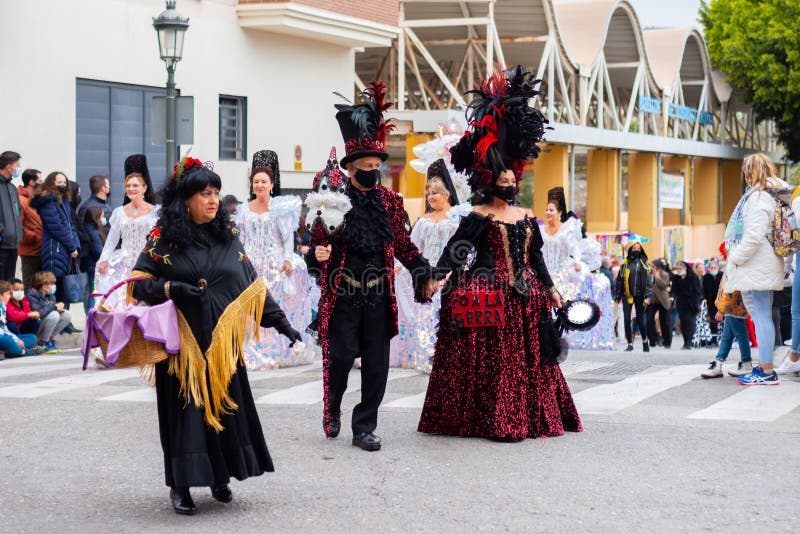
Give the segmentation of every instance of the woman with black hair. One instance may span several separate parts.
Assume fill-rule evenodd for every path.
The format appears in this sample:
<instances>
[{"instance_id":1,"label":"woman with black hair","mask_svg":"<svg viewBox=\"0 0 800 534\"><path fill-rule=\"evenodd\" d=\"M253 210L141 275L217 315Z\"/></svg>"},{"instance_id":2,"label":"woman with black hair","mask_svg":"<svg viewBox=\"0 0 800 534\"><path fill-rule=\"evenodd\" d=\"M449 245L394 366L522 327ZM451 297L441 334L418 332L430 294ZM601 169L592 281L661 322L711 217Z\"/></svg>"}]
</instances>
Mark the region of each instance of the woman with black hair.
<instances>
[{"instance_id":1,"label":"woman with black hair","mask_svg":"<svg viewBox=\"0 0 800 534\"><path fill-rule=\"evenodd\" d=\"M126 158L124 166L125 178L124 184L125 198L123 205L114 209L109 222L110 228L103 249L96 267L97 275L95 286L97 293L104 293L118 283L127 278L134 265L157 218L158 206L154 205L155 196L145 155L135 154ZM119 295L111 295L106 301L107 305L113 308L121 301ZM116 248L121 241L120 249Z\"/></svg>"},{"instance_id":2,"label":"woman with black hair","mask_svg":"<svg viewBox=\"0 0 800 534\"><path fill-rule=\"evenodd\" d=\"M647 256L640 241L634 241L629 245L626 259L622 263L617 279L615 295L615 301L622 302L623 306L624 323L625 333L628 345L625 351L633 351L632 313L635 309L638 330L642 338L643 352L649 352L649 345L647 337L646 318L645 308L652 302L653 279Z\"/></svg>"},{"instance_id":3,"label":"woman with black hair","mask_svg":"<svg viewBox=\"0 0 800 534\"><path fill-rule=\"evenodd\" d=\"M37 193L30 201L30 206L36 209L42 221L43 231L43 237L41 253L41 270L52 272L56 278L56 299L60 302L64 302L63 285L63 278L69 273L73 261L78 259L80 244L79 236L71 218L71 193L68 180L64 173L56 171L49 174Z\"/></svg>"},{"instance_id":4,"label":"woman with black hair","mask_svg":"<svg viewBox=\"0 0 800 534\"><path fill-rule=\"evenodd\" d=\"M581 423L563 372L552 358L552 347L538 327L541 318L549 315L552 306L561 307L561 296L549 274L542 253L543 239L537 222L515 203L525 163L538 155L545 121L540 112L527 104L537 93L533 75L520 68L493 73L474 93L467 118L471 128L451 150L455 170L468 172L475 210L463 218L438 259L437 269L451 274L442 296L437 336L429 384L418 428L419 432L467 437L481 437L503 442L517 442L529 438L561 436L565 431L582 431ZM477 301L492 307L470 311L460 305Z\"/></svg>"},{"instance_id":5,"label":"woman with black hair","mask_svg":"<svg viewBox=\"0 0 800 534\"><path fill-rule=\"evenodd\" d=\"M684 340L683 350L690 350L692 346L692 340L695 334L697 317L701 309L702 293L701 282L694 269L690 268L686 262L680 261L674 265L672 279L672 295L675 299L677 309L680 321L680 330Z\"/></svg>"},{"instance_id":6,"label":"woman with black hair","mask_svg":"<svg viewBox=\"0 0 800 534\"><path fill-rule=\"evenodd\" d=\"M197 511L188 488L200 486L210 487L214 499L227 503L233 499L228 483L231 476L240 480L274 470L249 385L244 359L243 343L246 337L257 335L258 326L275 328L294 343L301 339L267 290L264 280L257 275L238 237L238 232L225 211L219 209L220 177L196 159L187 158L176 164L176 171L163 190L163 205L158 222L152 231L131 275L141 279L129 284L129 292L136 300L154 304L170 299L176 304L181 341L179 354L166 357L142 353L140 365L154 364L160 434L164 457L165 475L175 513L190 515Z\"/></svg>"}]
</instances>

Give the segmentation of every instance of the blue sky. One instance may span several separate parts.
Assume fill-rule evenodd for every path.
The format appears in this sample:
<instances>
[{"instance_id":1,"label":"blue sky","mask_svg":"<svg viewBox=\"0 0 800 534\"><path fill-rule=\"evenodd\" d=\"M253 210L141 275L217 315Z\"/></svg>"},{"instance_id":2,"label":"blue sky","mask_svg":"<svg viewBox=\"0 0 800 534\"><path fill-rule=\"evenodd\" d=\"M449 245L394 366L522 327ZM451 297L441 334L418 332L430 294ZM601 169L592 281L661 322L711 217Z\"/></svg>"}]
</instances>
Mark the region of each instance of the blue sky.
<instances>
[{"instance_id":1,"label":"blue sky","mask_svg":"<svg viewBox=\"0 0 800 534\"><path fill-rule=\"evenodd\" d=\"M636 10L638 16L643 27L694 27L701 30L698 20L698 13L700 6L700 0L629 0ZM565 2L586 1L584 0L555 0L556 3Z\"/></svg>"}]
</instances>

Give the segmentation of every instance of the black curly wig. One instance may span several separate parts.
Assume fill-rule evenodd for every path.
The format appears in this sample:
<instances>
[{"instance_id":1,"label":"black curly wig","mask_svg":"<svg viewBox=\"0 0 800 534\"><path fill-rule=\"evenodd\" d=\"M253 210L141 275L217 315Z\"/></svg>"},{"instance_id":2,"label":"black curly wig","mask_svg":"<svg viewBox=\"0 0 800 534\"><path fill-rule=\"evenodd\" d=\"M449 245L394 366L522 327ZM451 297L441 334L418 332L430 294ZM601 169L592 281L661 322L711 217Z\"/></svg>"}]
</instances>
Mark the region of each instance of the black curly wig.
<instances>
[{"instance_id":1,"label":"black curly wig","mask_svg":"<svg viewBox=\"0 0 800 534\"><path fill-rule=\"evenodd\" d=\"M188 246L197 227L191 220L185 201L195 194L204 190L209 186L221 190L221 177L207 167L198 165L186 170L179 180L174 177L170 177L160 193L163 202L156 225L161 227L162 238L172 245L180 247ZM233 224L225 209L219 209L214 220L205 225L210 235L221 243L228 244L233 238Z\"/></svg>"}]
</instances>

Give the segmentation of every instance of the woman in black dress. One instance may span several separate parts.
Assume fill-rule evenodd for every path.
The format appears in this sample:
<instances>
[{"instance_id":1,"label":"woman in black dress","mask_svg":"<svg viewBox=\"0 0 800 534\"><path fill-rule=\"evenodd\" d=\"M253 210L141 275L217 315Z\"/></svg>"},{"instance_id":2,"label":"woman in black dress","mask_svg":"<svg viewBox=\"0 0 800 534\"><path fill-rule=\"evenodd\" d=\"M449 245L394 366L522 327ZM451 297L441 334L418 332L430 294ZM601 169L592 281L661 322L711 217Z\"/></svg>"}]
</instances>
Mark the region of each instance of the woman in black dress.
<instances>
[{"instance_id":1,"label":"woman in black dress","mask_svg":"<svg viewBox=\"0 0 800 534\"><path fill-rule=\"evenodd\" d=\"M131 276L146 278L130 284L129 289L135 299L153 304L172 299L176 305L181 342L180 354L154 362L160 435L164 455L165 475L175 513L190 515L197 511L188 488L200 486L210 487L214 498L222 502L231 502L232 494L228 485L231 475L239 480L274 470L257 413L244 364L242 346L246 335L257 335L257 325L272 327L294 341L300 339L254 270L225 211L219 209L220 177L195 159L189 158L176 164L176 172L164 188L161 213Z\"/></svg>"}]
</instances>

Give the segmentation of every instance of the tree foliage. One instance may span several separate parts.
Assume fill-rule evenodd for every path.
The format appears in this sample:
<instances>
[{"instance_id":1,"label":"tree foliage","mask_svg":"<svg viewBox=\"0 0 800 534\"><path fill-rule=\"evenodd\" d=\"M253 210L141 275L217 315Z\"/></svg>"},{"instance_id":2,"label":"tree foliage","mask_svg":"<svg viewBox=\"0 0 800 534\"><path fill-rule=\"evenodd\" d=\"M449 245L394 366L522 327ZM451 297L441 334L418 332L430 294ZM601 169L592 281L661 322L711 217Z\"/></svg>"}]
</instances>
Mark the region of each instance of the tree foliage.
<instances>
[{"instance_id":1,"label":"tree foliage","mask_svg":"<svg viewBox=\"0 0 800 534\"><path fill-rule=\"evenodd\" d=\"M789 159L800 162L800 0L703 0L699 18L705 29L705 35L712 64L726 74L733 85L745 89L745 96L758 117L773 119L777 125L778 140L785 146Z\"/></svg>"}]
</instances>

